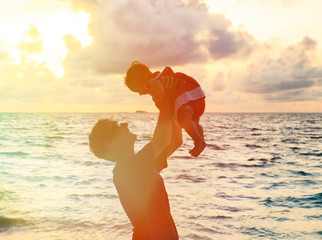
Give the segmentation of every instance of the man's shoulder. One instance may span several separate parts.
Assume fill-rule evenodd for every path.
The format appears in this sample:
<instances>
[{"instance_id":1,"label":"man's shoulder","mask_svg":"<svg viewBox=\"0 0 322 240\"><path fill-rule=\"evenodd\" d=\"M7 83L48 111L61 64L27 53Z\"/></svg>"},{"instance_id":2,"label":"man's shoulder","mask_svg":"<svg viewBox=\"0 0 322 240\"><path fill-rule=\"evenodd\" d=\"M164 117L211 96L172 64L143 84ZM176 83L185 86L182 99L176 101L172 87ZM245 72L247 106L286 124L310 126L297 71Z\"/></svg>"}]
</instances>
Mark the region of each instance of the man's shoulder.
<instances>
[{"instance_id":1,"label":"man's shoulder","mask_svg":"<svg viewBox=\"0 0 322 240\"><path fill-rule=\"evenodd\" d=\"M154 157L153 147L152 146L152 142L147 143L140 151L139 151L134 155L134 159L150 158Z\"/></svg>"}]
</instances>

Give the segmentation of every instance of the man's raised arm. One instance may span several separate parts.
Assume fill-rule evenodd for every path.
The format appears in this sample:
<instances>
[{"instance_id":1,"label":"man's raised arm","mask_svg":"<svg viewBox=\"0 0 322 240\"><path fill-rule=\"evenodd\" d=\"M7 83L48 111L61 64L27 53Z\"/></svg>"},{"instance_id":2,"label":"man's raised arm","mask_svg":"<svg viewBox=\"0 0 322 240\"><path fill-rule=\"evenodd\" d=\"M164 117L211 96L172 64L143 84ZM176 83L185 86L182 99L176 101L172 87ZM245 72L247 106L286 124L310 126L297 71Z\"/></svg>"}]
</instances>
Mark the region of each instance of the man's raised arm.
<instances>
[{"instance_id":1,"label":"man's raised arm","mask_svg":"<svg viewBox=\"0 0 322 240\"><path fill-rule=\"evenodd\" d=\"M172 130L172 107L169 99L166 99L160 107L159 115L156 127L154 131L153 137L151 142L152 144L155 159L157 159L162 153L169 145L171 140Z\"/></svg>"}]
</instances>

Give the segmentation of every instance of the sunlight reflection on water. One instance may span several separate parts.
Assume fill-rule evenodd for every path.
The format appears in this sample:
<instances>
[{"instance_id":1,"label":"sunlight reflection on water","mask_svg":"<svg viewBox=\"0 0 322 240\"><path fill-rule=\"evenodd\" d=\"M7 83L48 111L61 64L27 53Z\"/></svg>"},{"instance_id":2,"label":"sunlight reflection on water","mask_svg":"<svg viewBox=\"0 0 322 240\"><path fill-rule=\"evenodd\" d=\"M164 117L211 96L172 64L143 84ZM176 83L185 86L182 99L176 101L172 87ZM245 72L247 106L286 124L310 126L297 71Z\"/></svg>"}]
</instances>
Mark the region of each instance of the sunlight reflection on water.
<instances>
[{"instance_id":1,"label":"sunlight reflection on water","mask_svg":"<svg viewBox=\"0 0 322 240\"><path fill-rule=\"evenodd\" d=\"M168 193L172 212L181 239L321 239L322 199L321 187L322 183L321 170L322 114L214 114L208 113L203 116L202 121L208 146L199 158L191 158L188 153L192 146L192 141L184 133L184 144L169 160L169 167L162 172ZM129 128L138 135L137 150L143 147L151 138L158 115L145 113L89 114L56 114L0 113L0 124L0 235L1 239L129 239L131 235L131 225L121 207L112 180L113 163L97 159L89 153L87 142L87 135L96 121L102 117L111 117L122 122L129 122Z\"/></svg>"}]
</instances>

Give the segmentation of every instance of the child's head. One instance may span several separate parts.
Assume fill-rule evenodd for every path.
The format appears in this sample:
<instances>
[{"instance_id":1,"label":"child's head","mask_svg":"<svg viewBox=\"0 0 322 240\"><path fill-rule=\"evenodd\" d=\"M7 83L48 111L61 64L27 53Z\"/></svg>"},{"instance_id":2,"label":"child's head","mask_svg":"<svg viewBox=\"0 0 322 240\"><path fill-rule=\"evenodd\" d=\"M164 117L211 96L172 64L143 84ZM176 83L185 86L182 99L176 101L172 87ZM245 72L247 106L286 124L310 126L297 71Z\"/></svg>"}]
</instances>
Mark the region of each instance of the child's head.
<instances>
[{"instance_id":1,"label":"child's head","mask_svg":"<svg viewBox=\"0 0 322 240\"><path fill-rule=\"evenodd\" d=\"M148 92L145 86L146 86L147 81L149 76L152 74L148 67L144 64L140 62L136 61L132 62L130 67L127 72L125 79L125 85L132 91L137 92L141 94L147 94Z\"/></svg>"}]
</instances>

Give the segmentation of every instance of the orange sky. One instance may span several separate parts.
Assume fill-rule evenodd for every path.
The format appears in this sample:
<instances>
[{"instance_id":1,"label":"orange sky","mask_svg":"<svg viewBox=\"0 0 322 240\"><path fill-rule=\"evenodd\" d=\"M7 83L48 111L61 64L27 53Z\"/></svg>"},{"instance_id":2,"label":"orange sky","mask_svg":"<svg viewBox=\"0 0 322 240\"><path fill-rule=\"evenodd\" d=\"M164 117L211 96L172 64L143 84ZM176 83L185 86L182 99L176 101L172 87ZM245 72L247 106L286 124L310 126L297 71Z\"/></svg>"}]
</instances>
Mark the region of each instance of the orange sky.
<instances>
[{"instance_id":1,"label":"orange sky","mask_svg":"<svg viewBox=\"0 0 322 240\"><path fill-rule=\"evenodd\" d=\"M144 61L153 70L161 70L167 65L172 67L174 71L183 72L195 78L202 86L207 96L207 112L322 112L322 56L321 43L322 37L320 15L322 2L317 0L293 0L275 1L257 0L198 1L186 0L134 1L36 0L3 0L0 14L0 112L117 112L142 110L157 111L150 97L131 92L124 86L123 78L130 63L134 60Z\"/></svg>"}]
</instances>

